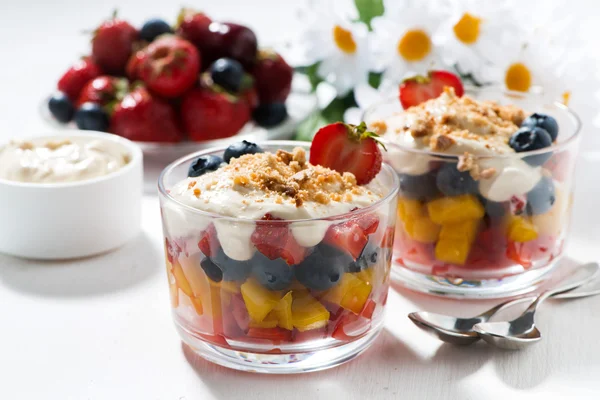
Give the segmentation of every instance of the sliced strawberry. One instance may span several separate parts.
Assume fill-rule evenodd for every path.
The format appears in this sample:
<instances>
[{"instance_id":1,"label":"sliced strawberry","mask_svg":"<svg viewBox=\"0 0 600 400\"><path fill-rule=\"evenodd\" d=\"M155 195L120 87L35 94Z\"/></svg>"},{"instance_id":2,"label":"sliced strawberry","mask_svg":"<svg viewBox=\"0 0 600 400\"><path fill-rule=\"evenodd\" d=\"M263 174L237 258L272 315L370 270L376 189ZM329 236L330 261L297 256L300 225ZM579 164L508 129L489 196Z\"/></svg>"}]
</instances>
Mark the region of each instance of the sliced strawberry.
<instances>
[{"instance_id":1,"label":"sliced strawberry","mask_svg":"<svg viewBox=\"0 0 600 400\"><path fill-rule=\"evenodd\" d=\"M366 245L368 241L368 237L364 230L355 221L351 220L341 224L331 226L326 233L324 240L325 243L332 245L348 253L356 260L360 255L363 249Z\"/></svg>"},{"instance_id":2,"label":"sliced strawberry","mask_svg":"<svg viewBox=\"0 0 600 400\"><path fill-rule=\"evenodd\" d=\"M276 343L283 342L287 342L291 340L292 336L292 331L291 331L277 327L275 328L249 328L247 335L249 337L260 339L270 340Z\"/></svg>"},{"instance_id":3,"label":"sliced strawberry","mask_svg":"<svg viewBox=\"0 0 600 400\"><path fill-rule=\"evenodd\" d=\"M379 218L374 214L365 214L355 219L359 227L363 230L365 234L369 235L376 232L379 225Z\"/></svg>"},{"instance_id":4,"label":"sliced strawberry","mask_svg":"<svg viewBox=\"0 0 600 400\"><path fill-rule=\"evenodd\" d=\"M451 72L440 70L429 71L427 76L418 75L414 77L408 78L403 81L399 88L399 97L401 104L404 109L420 104L428 100L438 98L443 92L445 87L450 87L454 89L456 95L460 97L464 94L464 89L461 81L459 77Z\"/></svg>"},{"instance_id":5,"label":"sliced strawberry","mask_svg":"<svg viewBox=\"0 0 600 400\"><path fill-rule=\"evenodd\" d=\"M359 185L367 184L381 171L382 156L376 134L367 130L364 121L358 126L339 122L322 127L316 134L312 142L310 153L310 164L319 165L341 172L349 172L354 174Z\"/></svg>"},{"instance_id":6,"label":"sliced strawberry","mask_svg":"<svg viewBox=\"0 0 600 400\"><path fill-rule=\"evenodd\" d=\"M217 254L219 243L217 238L217 234L216 229L212 223L201 233L200 241L198 243L199 248L205 256L210 257Z\"/></svg>"},{"instance_id":7,"label":"sliced strawberry","mask_svg":"<svg viewBox=\"0 0 600 400\"><path fill-rule=\"evenodd\" d=\"M267 221L280 221L280 219L274 217L270 214L266 214L256 226L254 233L251 236L251 241L260 252L268 258L273 260L280 257L286 261L290 265L294 265L300 263L305 257L307 250L298 244L292 234L289 228L289 224L280 222L270 223Z\"/></svg>"}]
</instances>

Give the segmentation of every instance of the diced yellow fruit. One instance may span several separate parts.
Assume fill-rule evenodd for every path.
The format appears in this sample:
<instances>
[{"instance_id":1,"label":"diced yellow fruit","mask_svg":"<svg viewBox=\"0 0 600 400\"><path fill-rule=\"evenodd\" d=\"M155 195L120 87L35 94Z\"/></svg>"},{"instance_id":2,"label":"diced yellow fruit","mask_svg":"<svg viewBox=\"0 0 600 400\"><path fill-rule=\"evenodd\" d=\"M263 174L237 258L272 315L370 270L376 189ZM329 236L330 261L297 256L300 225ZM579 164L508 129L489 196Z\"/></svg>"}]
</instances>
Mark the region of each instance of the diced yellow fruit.
<instances>
[{"instance_id":1,"label":"diced yellow fruit","mask_svg":"<svg viewBox=\"0 0 600 400\"><path fill-rule=\"evenodd\" d=\"M278 323L278 318L274 310L273 310L261 321L260 322L250 319L248 327L252 328L273 328L277 327Z\"/></svg>"},{"instance_id":2,"label":"diced yellow fruit","mask_svg":"<svg viewBox=\"0 0 600 400\"><path fill-rule=\"evenodd\" d=\"M474 240L476 235L480 224L480 220L474 219L464 221L460 222L452 223L442 225L439 237L441 239L465 240L471 244Z\"/></svg>"},{"instance_id":3,"label":"diced yellow fruit","mask_svg":"<svg viewBox=\"0 0 600 400\"><path fill-rule=\"evenodd\" d=\"M404 198L400 198L398 202L398 215L401 220L405 221L409 218L415 218L420 217L426 215L425 208L422 203L418 200Z\"/></svg>"},{"instance_id":4,"label":"diced yellow fruit","mask_svg":"<svg viewBox=\"0 0 600 400\"><path fill-rule=\"evenodd\" d=\"M370 284L373 285L375 273L375 268L369 268L354 274L357 277L362 280L362 281Z\"/></svg>"},{"instance_id":5,"label":"diced yellow fruit","mask_svg":"<svg viewBox=\"0 0 600 400\"><path fill-rule=\"evenodd\" d=\"M179 262L175 261L172 265L172 269L171 271L174 277L178 287L182 290L183 293L190 297L195 297L190 284L187 279Z\"/></svg>"},{"instance_id":6,"label":"diced yellow fruit","mask_svg":"<svg viewBox=\"0 0 600 400\"><path fill-rule=\"evenodd\" d=\"M372 286L359 278L355 275L350 273L345 273L342 277L341 281L334 287L328 290L322 299L340 306L357 314L362 310L372 290Z\"/></svg>"},{"instance_id":7,"label":"diced yellow fruit","mask_svg":"<svg viewBox=\"0 0 600 400\"><path fill-rule=\"evenodd\" d=\"M465 263L471 247L471 243L467 240L447 239L441 239L436 243L435 256L439 261L461 265Z\"/></svg>"},{"instance_id":8,"label":"diced yellow fruit","mask_svg":"<svg viewBox=\"0 0 600 400\"><path fill-rule=\"evenodd\" d=\"M193 294L193 297L202 298L209 293L211 287L210 280L206 275L200 266L200 258L196 256L190 256L192 257L182 258L179 263Z\"/></svg>"},{"instance_id":9,"label":"diced yellow fruit","mask_svg":"<svg viewBox=\"0 0 600 400\"><path fill-rule=\"evenodd\" d=\"M294 327L300 331L316 329L326 326L328 322L330 314L328 310L317 300L308 293L300 292L298 297L294 297L292 305L292 322Z\"/></svg>"},{"instance_id":10,"label":"diced yellow fruit","mask_svg":"<svg viewBox=\"0 0 600 400\"><path fill-rule=\"evenodd\" d=\"M509 240L516 242L525 242L537 239L538 233L536 227L527 219L523 217L519 216L511 216L509 221L508 230L508 236Z\"/></svg>"},{"instance_id":11,"label":"diced yellow fruit","mask_svg":"<svg viewBox=\"0 0 600 400\"><path fill-rule=\"evenodd\" d=\"M277 305L272 312L276 314L277 320L277 325L281 328L289 330L293 330L292 310L292 306L293 300L292 291L290 291L285 295L283 296Z\"/></svg>"},{"instance_id":12,"label":"diced yellow fruit","mask_svg":"<svg viewBox=\"0 0 600 400\"><path fill-rule=\"evenodd\" d=\"M555 187L556 199L554 204L550 210L543 214L533 216L531 220L533 224L537 229L540 235L555 236L559 236L566 223L568 214L569 206L570 208L569 200L563 191L556 186Z\"/></svg>"},{"instance_id":13,"label":"diced yellow fruit","mask_svg":"<svg viewBox=\"0 0 600 400\"><path fill-rule=\"evenodd\" d=\"M450 197L445 197L431 201L427 205L429 216L433 222L441 225L450 223L454 223L474 219L481 219L484 215L484 208L474 195L460 195L462 196Z\"/></svg>"},{"instance_id":14,"label":"diced yellow fruit","mask_svg":"<svg viewBox=\"0 0 600 400\"><path fill-rule=\"evenodd\" d=\"M173 308L177 308L179 304L178 293L179 289L176 282L175 277L173 276L171 263L166 258L167 279L168 277L169 290L170 294L171 304Z\"/></svg>"},{"instance_id":15,"label":"diced yellow fruit","mask_svg":"<svg viewBox=\"0 0 600 400\"><path fill-rule=\"evenodd\" d=\"M241 292L248 312L251 319L257 322L261 322L277 305L282 296L280 292L275 291L271 291L267 289L254 279L250 278L245 283L241 285Z\"/></svg>"},{"instance_id":16,"label":"diced yellow fruit","mask_svg":"<svg viewBox=\"0 0 600 400\"><path fill-rule=\"evenodd\" d=\"M434 223L426 216L422 217L414 218L408 218L405 222L405 230L410 237L415 240L424 243L432 243L437 241L440 230L440 226Z\"/></svg>"},{"instance_id":17,"label":"diced yellow fruit","mask_svg":"<svg viewBox=\"0 0 600 400\"><path fill-rule=\"evenodd\" d=\"M198 315L203 315L204 313L204 311L202 301L198 298L193 297L191 298L190 298L195 310Z\"/></svg>"}]
</instances>

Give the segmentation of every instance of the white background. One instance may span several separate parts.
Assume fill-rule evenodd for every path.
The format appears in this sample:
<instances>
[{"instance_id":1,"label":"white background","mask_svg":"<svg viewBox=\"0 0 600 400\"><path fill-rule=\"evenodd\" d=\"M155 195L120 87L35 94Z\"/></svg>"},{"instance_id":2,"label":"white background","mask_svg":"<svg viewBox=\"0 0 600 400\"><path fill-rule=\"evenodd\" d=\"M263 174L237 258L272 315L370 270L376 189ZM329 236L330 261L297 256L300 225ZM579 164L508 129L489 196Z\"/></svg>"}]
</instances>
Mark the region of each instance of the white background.
<instances>
[{"instance_id":1,"label":"white background","mask_svg":"<svg viewBox=\"0 0 600 400\"><path fill-rule=\"evenodd\" d=\"M539 345L522 352L498 351L481 344L465 349L444 345L421 332L405 317L408 312L423 309L467 315L487 308L491 303L440 301L394 287L389 296L386 328L375 344L357 360L335 369L302 376L262 376L232 371L212 365L183 350L170 318L168 290L164 272L158 204L156 197L147 196L143 205L143 235L127 246L102 257L57 264L30 262L0 255L0 399L204 399L431 399L545 399L549 398L600 399L600 297L561 303L549 302L537 319L545 337ZM55 87L56 80L73 59L85 53L89 39L81 32L95 26L115 8L107 2L74 0L18 1L0 0L0 139L38 134L48 131L36 110L40 100ZM599 103L585 82L574 89L574 107L581 113L586 129L579 166L572 241L567 251L571 262L598 259L600 215L598 211L600 144L598 130L592 122ZM263 44L294 35L300 27L292 13L298 2L270 0L187 1L218 19L242 21L254 28ZM135 23L156 15L175 20L179 2L124 0L118 6L120 14ZM596 1L570 1L579 21L590 25L582 40L592 53L597 51L600 29L592 23L600 8Z\"/></svg>"}]
</instances>

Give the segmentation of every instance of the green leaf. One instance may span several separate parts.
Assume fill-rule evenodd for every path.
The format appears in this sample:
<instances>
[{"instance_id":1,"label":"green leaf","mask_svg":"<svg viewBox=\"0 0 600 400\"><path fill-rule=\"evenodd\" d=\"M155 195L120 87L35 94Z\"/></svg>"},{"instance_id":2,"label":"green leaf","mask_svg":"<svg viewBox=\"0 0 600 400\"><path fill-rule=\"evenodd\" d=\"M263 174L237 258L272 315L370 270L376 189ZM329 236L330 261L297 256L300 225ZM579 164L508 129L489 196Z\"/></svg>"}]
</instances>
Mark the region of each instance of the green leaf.
<instances>
[{"instance_id":1,"label":"green leaf","mask_svg":"<svg viewBox=\"0 0 600 400\"><path fill-rule=\"evenodd\" d=\"M379 72L369 72L368 82L370 86L376 89L379 88L380 84L381 84L382 78L383 73Z\"/></svg>"},{"instance_id":2,"label":"green leaf","mask_svg":"<svg viewBox=\"0 0 600 400\"><path fill-rule=\"evenodd\" d=\"M318 67L321 62L317 62L313 64L308 66L296 67L295 70L300 73L305 74L308 78L311 85L311 88L313 92L316 90L317 85L324 80L317 74Z\"/></svg>"},{"instance_id":3,"label":"green leaf","mask_svg":"<svg viewBox=\"0 0 600 400\"><path fill-rule=\"evenodd\" d=\"M354 0L355 5L359 14L359 20L365 23L371 30L371 22L374 17L380 16L384 14L384 9L383 0Z\"/></svg>"},{"instance_id":4,"label":"green leaf","mask_svg":"<svg viewBox=\"0 0 600 400\"><path fill-rule=\"evenodd\" d=\"M323 117L321 112L316 112L306 120L298 127L295 139L303 141L312 141L313 138L318 129L319 129L327 124L327 121Z\"/></svg>"},{"instance_id":5,"label":"green leaf","mask_svg":"<svg viewBox=\"0 0 600 400\"><path fill-rule=\"evenodd\" d=\"M337 97L328 105L322 110L322 114L324 119L329 123L343 121L343 117L344 113L348 108L358 106L355 100L353 90L346 95L342 97Z\"/></svg>"}]
</instances>

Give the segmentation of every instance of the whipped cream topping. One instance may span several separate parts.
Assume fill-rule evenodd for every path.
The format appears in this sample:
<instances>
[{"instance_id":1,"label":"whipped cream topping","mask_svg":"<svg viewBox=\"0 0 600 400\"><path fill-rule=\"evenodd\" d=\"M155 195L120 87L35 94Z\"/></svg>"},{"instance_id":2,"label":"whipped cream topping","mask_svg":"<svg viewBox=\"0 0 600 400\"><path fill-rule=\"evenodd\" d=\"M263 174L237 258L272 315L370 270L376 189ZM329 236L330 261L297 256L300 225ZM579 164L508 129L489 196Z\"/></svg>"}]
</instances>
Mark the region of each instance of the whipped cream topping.
<instances>
[{"instance_id":1,"label":"whipped cream topping","mask_svg":"<svg viewBox=\"0 0 600 400\"><path fill-rule=\"evenodd\" d=\"M162 211L169 214L166 218L169 234L178 237L186 237L204 229L213 221L221 245L228 256L237 260L246 260L252 257L255 250L250 238L256 226L253 221L262 219L266 214L282 220L299 220L331 217L369 206L378 201L387 193L385 187L376 179L364 186L357 185L352 174L341 175L334 171L305 162L302 148L292 154L280 151L277 155L269 153L242 156L217 170L195 178L187 178L177 183L169 190L169 194L178 202L199 210L222 216L239 218L243 220L218 219L182 211L168 204ZM319 244L332 222L319 220L315 221L293 222L289 227L299 245L308 247Z\"/></svg>"},{"instance_id":2,"label":"whipped cream topping","mask_svg":"<svg viewBox=\"0 0 600 400\"><path fill-rule=\"evenodd\" d=\"M481 195L492 201L507 201L514 195L524 194L533 188L542 177L541 167L531 166L518 157L493 157L499 155L516 154L507 142L518 129L526 114L522 109L514 106L503 106L491 101L477 101L467 96L457 97L452 89L446 89L444 93L436 98L391 116L385 120L372 123L370 127L380 134L385 141L399 145L398 147L390 147L384 156L397 172L413 175L420 175L429 172L433 168L432 157L425 153L420 154L409 150L421 150L458 156L468 154L474 157L480 171L490 170L489 176L478 178Z\"/></svg>"},{"instance_id":3,"label":"whipped cream topping","mask_svg":"<svg viewBox=\"0 0 600 400\"><path fill-rule=\"evenodd\" d=\"M120 169L129 162L129 156L125 149L114 142L89 138L75 137L70 138L62 137L54 138L38 138L25 141L13 141L0 149L0 179L19 182L38 183L62 183L86 180L107 175Z\"/></svg>"}]
</instances>

